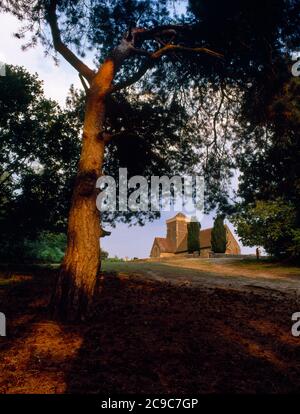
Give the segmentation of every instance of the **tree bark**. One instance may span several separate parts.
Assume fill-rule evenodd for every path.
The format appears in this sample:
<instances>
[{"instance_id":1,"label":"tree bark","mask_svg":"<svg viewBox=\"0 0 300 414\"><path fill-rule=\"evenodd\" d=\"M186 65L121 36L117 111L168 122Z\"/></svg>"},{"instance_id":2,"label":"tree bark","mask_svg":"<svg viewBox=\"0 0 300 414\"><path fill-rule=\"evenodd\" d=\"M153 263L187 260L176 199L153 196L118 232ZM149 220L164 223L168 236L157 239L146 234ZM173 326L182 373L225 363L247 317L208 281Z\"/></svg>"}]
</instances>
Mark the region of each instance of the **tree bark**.
<instances>
[{"instance_id":1,"label":"tree bark","mask_svg":"<svg viewBox=\"0 0 300 414\"><path fill-rule=\"evenodd\" d=\"M102 132L105 119L105 105L106 91L110 88L113 77L113 68L111 60L106 60L92 82L87 97L80 160L72 198L68 222L68 234L67 249L57 280L51 303L51 307L55 317L68 321L79 320L84 318L92 302L95 290L97 272L100 267L100 238L101 234L100 215L96 205L96 180L102 173L102 169L105 145Z\"/></svg>"}]
</instances>

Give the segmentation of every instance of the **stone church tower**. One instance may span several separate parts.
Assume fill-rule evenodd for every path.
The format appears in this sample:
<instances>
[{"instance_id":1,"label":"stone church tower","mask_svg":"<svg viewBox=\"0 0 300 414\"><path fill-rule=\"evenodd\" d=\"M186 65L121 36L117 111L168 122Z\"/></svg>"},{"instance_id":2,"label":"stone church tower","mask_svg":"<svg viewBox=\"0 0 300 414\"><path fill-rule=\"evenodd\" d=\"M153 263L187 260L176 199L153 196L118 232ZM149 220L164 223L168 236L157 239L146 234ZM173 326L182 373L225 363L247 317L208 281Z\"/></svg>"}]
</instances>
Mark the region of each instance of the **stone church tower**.
<instances>
[{"instance_id":1,"label":"stone church tower","mask_svg":"<svg viewBox=\"0 0 300 414\"><path fill-rule=\"evenodd\" d=\"M182 252L187 250L187 228L188 220L186 216L179 212L176 216L166 221L167 227L167 238L170 242L174 252Z\"/></svg>"}]
</instances>

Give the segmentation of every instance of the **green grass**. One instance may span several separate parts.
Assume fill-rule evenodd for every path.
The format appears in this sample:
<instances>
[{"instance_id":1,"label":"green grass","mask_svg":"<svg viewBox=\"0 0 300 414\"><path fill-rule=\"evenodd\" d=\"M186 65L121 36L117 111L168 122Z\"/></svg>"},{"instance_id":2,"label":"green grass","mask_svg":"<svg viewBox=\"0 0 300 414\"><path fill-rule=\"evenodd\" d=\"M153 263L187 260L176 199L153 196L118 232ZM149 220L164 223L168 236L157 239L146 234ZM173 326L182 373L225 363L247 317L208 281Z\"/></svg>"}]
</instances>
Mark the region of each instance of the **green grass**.
<instances>
[{"instance_id":1,"label":"green grass","mask_svg":"<svg viewBox=\"0 0 300 414\"><path fill-rule=\"evenodd\" d=\"M245 259L238 261L233 261L229 264L237 268L245 269L262 271L266 270L273 271L277 272L282 271L286 274L292 273L295 274L300 274L300 266L294 265L287 263L277 261L267 258L263 258L258 261L255 259Z\"/></svg>"},{"instance_id":2,"label":"green grass","mask_svg":"<svg viewBox=\"0 0 300 414\"><path fill-rule=\"evenodd\" d=\"M130 271L137 272L149 269L150 270L153 265L157 265L155 263L135 262L115 261L103 260L101 266L101 270L107 272L120 272L124 271L125 272Z\"/></svg>"},{"instance_id":3,"label":"green grass","mask_svg":"<svg viewBox=\"0 0 300 414\"><path fill-rule=\"evenodd\" d=\"M161 274L162 275L177 276L182 275L193 275L209 273L215 273L221 276L231 275L230 268L241 269L241 276L245 270L253 271L254 276L256 271L259 273L269 273L275 275L289 275L300 276L300 266L290 265L263 258L258 261L255 259L230 260L226 263L223 262L219 264L215 262L211 262L206 260L199 260L199 268L189 268L184 266L184 263L179 262L177 267L175 262L141 262L137 261L127 262L117 262L103 261L101 271L110 272L141 273L146 273L154 271L157 275ZM188 261L193 259L186 259ZM218 266L214 268L215 264ZM220 274L220 269L222 270Z\"/></svg>"},{"instance_id":4,"label":"green grass","mask_svg":"<svg viewBox=\"0 0 300 414\"><path fill-rule=\"evenodd\" d=\"M141 262L137 261L127 262L109 262L103 261L102 264L101 270L105 272L121 272L135 274L145 274L153 272L158 276L178 276L203 274L207 272L207 269L188 268L181 265L177 266L176 267L176 263L164 262Z\"/></svg>"}]
</instances>

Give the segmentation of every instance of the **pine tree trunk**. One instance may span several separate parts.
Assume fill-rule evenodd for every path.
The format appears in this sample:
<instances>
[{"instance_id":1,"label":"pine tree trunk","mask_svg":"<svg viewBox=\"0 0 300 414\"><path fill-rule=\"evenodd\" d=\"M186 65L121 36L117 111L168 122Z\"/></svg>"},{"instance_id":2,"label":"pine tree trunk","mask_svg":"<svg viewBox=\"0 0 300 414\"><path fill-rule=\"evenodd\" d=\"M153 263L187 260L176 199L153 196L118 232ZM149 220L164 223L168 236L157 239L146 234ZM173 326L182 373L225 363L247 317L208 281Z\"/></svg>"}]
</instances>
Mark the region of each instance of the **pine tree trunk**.
<instances>
[{"instance_id":1,"label":"pine tree trunk","mask_svg":"<svg viewBox=\"0 0 300 414\"><path fill-rule=\"evenodd\" d=\"M101 138L105 113L105 94L99 93L99 85L94 85L88 94L87 99L83 132L81 153L76 181L73 193L68 223L68 237L67 248L52 298L51 306L54 316L69 321L83 319L93 299L97 273L100 266L100 216L96 206L96 200L97 192L95 187L97 178L101 175L104 155L104 142Z\"/></svg>"},{"instance_id":2,"label":"pine tree trunk","mask_svg":"<svg viewBox=\"0 0 300 414\"><path fill-rule=\"evenodd\" d=\"M100 238L101 234L100 221L100 216L96 206L96 182L102 172L105 144L103 136L103 129L105 118L105 108L106 98L110 91L114 77L118 69L130 53L127 42L121 42L120 46L115 49L107 58L93 78L87 96L86 108L83 131L82 146L77 177L73 194L68 223L68 239L66 252L51 302L51 306L54 316L70 321L84 318L94 297L97 273L100 266Z\"/></svg>"}]
</instances>

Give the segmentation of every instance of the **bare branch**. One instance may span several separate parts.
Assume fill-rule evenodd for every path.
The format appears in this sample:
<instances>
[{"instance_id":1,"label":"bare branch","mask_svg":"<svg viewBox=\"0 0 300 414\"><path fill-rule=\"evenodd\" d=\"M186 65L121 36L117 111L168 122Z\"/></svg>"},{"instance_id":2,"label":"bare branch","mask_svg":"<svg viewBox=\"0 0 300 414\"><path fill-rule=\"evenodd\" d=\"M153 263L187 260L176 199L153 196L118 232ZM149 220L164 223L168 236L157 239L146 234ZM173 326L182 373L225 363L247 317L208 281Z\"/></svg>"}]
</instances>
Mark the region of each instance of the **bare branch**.
<instances>
[{"instance_id":1,"label":"bare branch","mask_svg":"<svg viewBox=\"0 0 300 414\"><path fill-rule=\"evenodd\" d=\"M106 132L103 132L102 134L102 138L105 144L109 143L113 138L113 135Z\"/></svg>"},{"instance_id":2,"label":"bare branch","mask_svg":"<svg viewBox=\"0 0 300 414\"><path fill-rule=\"evenodd\" d=\"M148 70L154 66L154 62L150 59L143 65L140 68L132 77L114 86L110 89L109 93L113 93L130 86L138 81L145 75Z\"/></svg>"},{"instance_id":3,"label":"bare branch","mask_svg":"<svg viewBox=\"0 0 300 414\"><path fill-rule=\"evenodd\" d=\"M84 77L83 77L81 73L79 73L79 77L84 89L86 94L88 93L89 89L89 88L86 82Z\"/></svg>"},{"instance_id":4,"label":"bare branch","mask_svg":"<svg viewBox=\"0 0 300 414\"><path fill-rule=\"evenodd\" d=\"M60 31L58 25L56 11L57 0L52 0L49 5L47 9L47 20L50 26L51 31L53 40L53 44L56 51L60 53L75 69L90 82L94 76L94 72L83 62L62 42L61 37Z\"/></svg>"},{"instance_id":5,"label":"bare branch","mask_svg":"<svg viewBox=\"0 0 300 414\"><path fill-rule=\"evenodd\" d=\"M154 59L159 59L160 57L169 53L178 52L185 52L200 53L204 53L218 58L222 58L225 57L221 54L204 47L192 48L187 47L179 45L177 45L169 44L157 50L156 52L152 53L151 58Z\"/></svg>"},{"instance_id":6,"label":"bare branch","mask_svg":"<svg viewBox=\"0 0 300 414\"><path fill-rule=\"evenodd\" d=\"M100 237L102 238L108 236L112 235L110 234L112 233L105 230L100 226Z\"/></svg>"}]
</instances>

